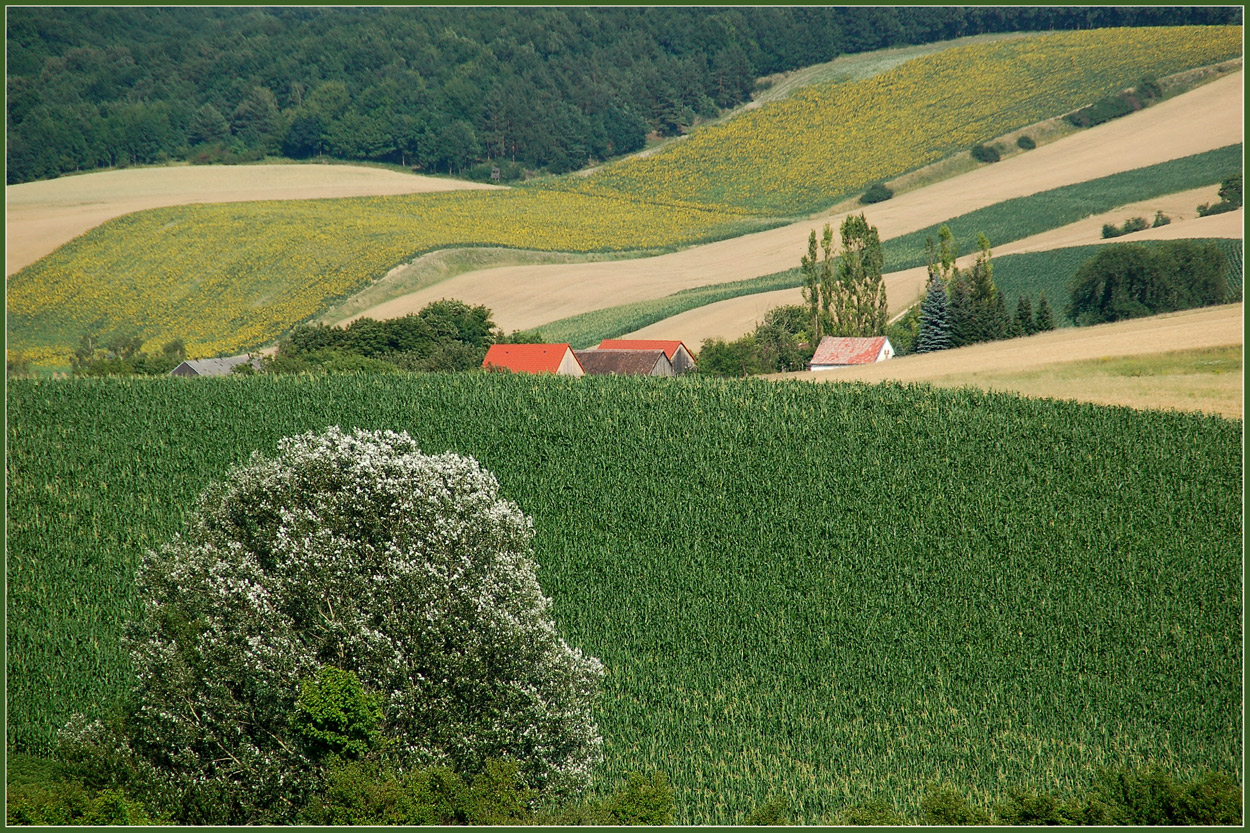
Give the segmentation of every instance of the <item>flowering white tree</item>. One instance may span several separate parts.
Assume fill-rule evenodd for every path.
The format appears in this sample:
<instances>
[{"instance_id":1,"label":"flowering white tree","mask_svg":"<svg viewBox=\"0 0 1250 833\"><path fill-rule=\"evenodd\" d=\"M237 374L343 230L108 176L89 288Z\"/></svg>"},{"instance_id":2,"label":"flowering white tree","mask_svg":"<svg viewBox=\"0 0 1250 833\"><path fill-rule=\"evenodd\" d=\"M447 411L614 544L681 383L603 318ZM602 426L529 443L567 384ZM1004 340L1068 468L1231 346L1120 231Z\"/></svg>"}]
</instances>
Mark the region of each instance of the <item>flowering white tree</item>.
<instances>
[{"instance_id":1,"label":"flowering white tree","mask_svg":"<svg viewBox=\"0 0 1250 833\"><path fill-rule=\"evenodd\" d=\"M497 480L474 460L453 454L423 455L407 433L330 430L280 440L276 458L254 457L204 494L188 531L146 558L138 576L148 615L132 646L139 682L127 732L132 750L174 781L217 785L245 818L281 819L300 799L320 766L291 717L302 685L327 667L353 673L381 710L380 736L388 738L385 754L405 767L439 763L473 774L490 758L517 761L525 786L560 793L581 787L601 753L601 740L591 709L604 675L601 663L567 644L558 634L531 555L532 522L500 495Z\"/></svg>"}]
</instances>

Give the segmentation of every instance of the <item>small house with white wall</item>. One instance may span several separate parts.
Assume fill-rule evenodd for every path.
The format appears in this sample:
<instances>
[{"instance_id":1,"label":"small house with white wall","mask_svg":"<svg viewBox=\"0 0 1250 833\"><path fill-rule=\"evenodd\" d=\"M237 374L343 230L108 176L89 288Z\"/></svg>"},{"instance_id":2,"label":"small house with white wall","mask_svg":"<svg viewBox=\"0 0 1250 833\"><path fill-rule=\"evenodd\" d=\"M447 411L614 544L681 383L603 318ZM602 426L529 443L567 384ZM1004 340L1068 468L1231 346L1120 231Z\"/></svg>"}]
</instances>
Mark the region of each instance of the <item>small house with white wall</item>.
<instances>
[{"instance_id":1,"label":"small house with white wall","mask_svg":"<svg viewBox=\"0 0 1250 833\"><path fill-rule=\"evenodd\" d=\"M888 360L894 356L894 350L887 337L839 337L827 336L822 338L809 364L809 370L814 371L832 370L841 367L868 364Z\"/></svg>"}]
</instances>

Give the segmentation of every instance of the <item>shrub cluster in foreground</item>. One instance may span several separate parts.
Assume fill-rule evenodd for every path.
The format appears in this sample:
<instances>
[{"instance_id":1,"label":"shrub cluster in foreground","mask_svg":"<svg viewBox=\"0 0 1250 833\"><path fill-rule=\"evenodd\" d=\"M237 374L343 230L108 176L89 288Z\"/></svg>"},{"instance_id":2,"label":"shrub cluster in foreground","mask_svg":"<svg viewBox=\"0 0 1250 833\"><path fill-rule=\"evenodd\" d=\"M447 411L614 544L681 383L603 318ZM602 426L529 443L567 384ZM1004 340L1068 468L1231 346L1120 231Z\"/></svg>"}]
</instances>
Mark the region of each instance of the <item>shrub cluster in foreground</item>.
<instances>
[{"instance_id":1,"label":"shrub cluster in foreground","mask_svg":"<svg viewBox=\"0 0 1250 833\"><path fill-rule=\"evenodd\" d=\"M558 804L535 804L535 793L518 782L516 764L491 760L479 774L467 777L442 765L403 771L375 760L334 759L316 790L297 811L296 823L314 825L668 825L674 822L674 794L667 777L659 773L646 777L636 773L605 798ZM1159 825L1240 825L1244 806L1239 783L1224 773L1206 771L1186 781L1154 763L1141 767L1100 770L1089 786L1066 794L1013 786L998 800L979 804L951 785L930 785L921 797L919 818L904 817L890 800L879 796L843 808L829 823L841 825ZM142 786L106 787L83 761L67 762L20 756L11 758L6 821L14 825L105 825L170 824L174 819L152 815L145 807ZM739 821L744 825L784 825L793 823L787 799L773 796Z\"/></svg>"}]
</instances>

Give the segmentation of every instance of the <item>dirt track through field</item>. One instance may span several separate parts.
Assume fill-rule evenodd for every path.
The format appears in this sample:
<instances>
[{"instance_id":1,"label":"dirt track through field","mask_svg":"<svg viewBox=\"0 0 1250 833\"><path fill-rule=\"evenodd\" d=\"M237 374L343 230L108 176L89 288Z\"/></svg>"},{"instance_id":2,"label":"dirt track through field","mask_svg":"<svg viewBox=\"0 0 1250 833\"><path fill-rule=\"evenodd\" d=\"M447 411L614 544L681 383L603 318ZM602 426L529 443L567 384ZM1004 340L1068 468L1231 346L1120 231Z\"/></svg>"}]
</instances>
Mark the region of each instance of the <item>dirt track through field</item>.
<instances>
[{"instance_id":1,"label":"dirt track through field","mask_svg":"<svg viewBox=\"0 0 1250 833\"><path fill-rule=\"evenodd\" d=\"M108 219L136 211L180 204L370 196L496 187L455 180L413 175L377 168L350 165L278 164L237 166L186 166L109 171L6 186L6 277Z\"/></svg>"},{"instance_id":2,"label":"dirt track through field","mask_svg":"<svg viewBox=\"0 0 1250 833\"><path fill-rule=\"evenodd\" d=\"M993 203L1234 144L1242 140L1242 72L1238 72L1148 109L1072 135L1041 147L862 210L884 238L897 236ZM413 313L435 299L454 298L492 308L496 323L506 330L527 329L582 312L655 298L686 288L751 278L797 266L810 231L828 221L837 225L845 214L834 214L768 231L646 259L580 264L504 267L467 273L363 312L370 317L383 318Z\"/></svg>"},{"instance_id":3,"label":"dirt track through field","mask_svg":"<svg viewBox=\"0 0 1250 833\"><path fill-rule=\"evenodd\" d=\"M1244 229L1244 210L1197 219L1196 205L1217 201L1217 186L1211 186L1097 216L993 249L994 258L1016 253L1043 251L1065 247L1093 244L1202 237L1242 238ZM802 303L801 290L795 288L732 298L684 312L624 336L630 338L682 340L695 349L707 338L735 339L753 330L769 310L781 305ZM897 315L917 300L923 291L927 270L921 267L884 275L891 316ZM1170 224L1110 240L1101 239L1101 227L1104 222L1121 222L1129 217L1142 216L1153 218L1156 207L1174 219ZM969 267L976 257L968 254L959 261L961 267Z\"/></svg>"}]
</instances>

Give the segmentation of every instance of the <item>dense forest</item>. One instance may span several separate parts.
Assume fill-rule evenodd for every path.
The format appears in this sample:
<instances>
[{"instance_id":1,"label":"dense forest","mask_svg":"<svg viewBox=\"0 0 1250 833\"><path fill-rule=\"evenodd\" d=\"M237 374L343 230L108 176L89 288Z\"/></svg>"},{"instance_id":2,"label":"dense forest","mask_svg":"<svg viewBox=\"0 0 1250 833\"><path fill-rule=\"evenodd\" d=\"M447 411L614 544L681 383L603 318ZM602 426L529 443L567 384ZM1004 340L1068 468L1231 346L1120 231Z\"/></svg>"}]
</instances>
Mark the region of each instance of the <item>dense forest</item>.
<instances>
[{"instance_id":1,"label":"dense forest","mask_svg":"<svg viewBox=\"0 0 1250 833\"><path fill-rule=\"evenodd\" d=\"M85 170L185 159L198 163L250 161L272 155L391 162L426 172L485 178L497 167L505 179L520 178L525 170L561 173L644 147L647 135L675 135L750 98L759 78L856 52L990 32L1148 25L1241 23L1241 7L740 7L444 8L16 7L7 9L7 183L16 183Z\"/></svg>"}]
</instances>

